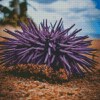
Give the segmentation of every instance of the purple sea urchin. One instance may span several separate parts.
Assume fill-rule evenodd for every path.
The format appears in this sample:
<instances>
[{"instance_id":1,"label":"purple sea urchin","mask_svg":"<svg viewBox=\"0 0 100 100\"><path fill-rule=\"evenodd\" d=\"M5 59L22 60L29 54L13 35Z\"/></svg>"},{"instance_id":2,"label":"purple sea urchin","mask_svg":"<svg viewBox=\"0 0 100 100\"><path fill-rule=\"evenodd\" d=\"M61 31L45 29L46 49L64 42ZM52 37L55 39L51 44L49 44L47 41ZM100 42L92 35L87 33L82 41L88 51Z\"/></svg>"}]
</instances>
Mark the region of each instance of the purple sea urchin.
<instances>
[{"instance_id":1,"label":"purple sea urchin","mask_svg":"<svg viewBox=\"0 0 100 100\"><path fill-rule=\"evenodd\" d=\"M93 64L97 64L97 62L83 55L84 54L92 55L92 53L91 52L96 50L97 49L87 48L87 46L91 45L91 40L85 41L83 40L89 37L87 36L76 36L76 32L77 33L82 30L81 29L73 31L69 36L68 33L68 32L75 24L73 25L69 28L65 30L63 30L63 26L62 17L56 27L57 20L54 25L53 27L51 23L51 30L48 28L50 28L47 24L47 19L45 22L41 23L41 29L39 26L39 30L36 26L34 22L29 19L28 18L29 23L26 27L21 21L20 24L23 31L23 32L16 30L15 33L10 31L11 30L5 29L4 31L11 35L15 37L16 39L5 37L1 37L3 38L8 40L9 41L1 42L0 43L3 46L0 46L1 50L5 50L0 54L4 58L0 59L1 63L0 64L10 66L14 64L25 64L29 63L40 64L47 64L47 65L52 67L55 71L56 70L58 65L60 65L60 68L64 68L67 76L69 77L69 73L75 75L85 76L84 75L84 73L80 67L80 66L84 68L87 72L89 72L88 68L89 69L93 71L91 68ZM66 33L67 35L65 35Z\"/></svg>"}]
</instances>

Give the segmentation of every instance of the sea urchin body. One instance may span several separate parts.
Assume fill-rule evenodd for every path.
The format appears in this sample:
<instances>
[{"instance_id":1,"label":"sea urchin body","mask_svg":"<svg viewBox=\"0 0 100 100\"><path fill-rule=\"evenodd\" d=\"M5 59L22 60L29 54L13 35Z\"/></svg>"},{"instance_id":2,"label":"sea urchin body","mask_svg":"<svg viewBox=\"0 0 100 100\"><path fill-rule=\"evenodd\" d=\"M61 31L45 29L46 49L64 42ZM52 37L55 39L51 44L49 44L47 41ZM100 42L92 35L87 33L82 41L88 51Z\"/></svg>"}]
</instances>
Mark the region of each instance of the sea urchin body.
<instances>
[{"instance_id":1,"label":"sea urchin body","mask_svg":"<svg viewBox=\"0 0 100 100\"><path fill-rule=\"evenodd\" d=\"M62 18L61 18L58 24L59 25L56 25L57 21L55 22L54 27L51 23L51 31L50 28L47 24L47 19L45 22L41 23L41 27L37 28L34 22L29 19L28 20L29 22L26 27L21 21L20 23L21 27L23 31L24 32L21 32L17 30L15 32L9 31L11 30L5 29L4 31L11 35L15 37L16 39L5 37L1 37L3 38L8 40L9 41L1 42L0 43L3 46L0 46L1 50L5 50L0 54L4 58L0 59L1 63L0 64L10 66L14 64L25 64L29 63L40 64L46 64L56 70L58 65L60 65L60 68L64 68L67 76L69 77L69 73L75 75L85 76L84 75L84 73L80 67L80 66L84 68L85 70L89 72L88 68L89 69L92 70L91 68L93 64L97 64L98 63L89 58L83 55L84 54L92 55L92 53L90 53L96 49L88 48L86 47L90 45L91 45L91 40L85 41L83 40L89 37L87 36L76 36L76 32L77 33L82 30L81 29L77 30L77 29L74 31L69 35L68 34L69 30L76 24L73 25L69 28L65 30L63 29L63 25Z\"/></svg>"}]
</instances>

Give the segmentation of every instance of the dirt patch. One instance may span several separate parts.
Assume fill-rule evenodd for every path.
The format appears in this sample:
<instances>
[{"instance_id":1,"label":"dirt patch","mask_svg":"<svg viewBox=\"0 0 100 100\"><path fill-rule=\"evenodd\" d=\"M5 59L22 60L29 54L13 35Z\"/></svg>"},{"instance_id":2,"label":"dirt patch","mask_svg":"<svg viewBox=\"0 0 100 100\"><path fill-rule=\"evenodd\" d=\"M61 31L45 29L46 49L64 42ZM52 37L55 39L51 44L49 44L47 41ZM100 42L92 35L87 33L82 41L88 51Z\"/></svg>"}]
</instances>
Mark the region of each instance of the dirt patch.
<instances>
[{"instance_id":1,"label":"dirt patch","mask_svg":"<svg viewBox=\"0 0 100 100\"><path fill-rule=\"evenodd\" d=\"M27 66L18 66L18 68L17 70L17 66L5 67L0 66L0 100L38 100L74 100L72 99L79 100L99 100L100 98L100 70L95 70L96 73L92 73L90 74L86 73L86 76L83 78L77 77L77 79L74 78L76 77L72 77L70 78L72 79L68 80L65 74L64 69L61 70L56 72L57 73L53 73L52 70L44 71L41 74L41 68L39 71L38 66L39 65L34 65L33 67L31 66L30 65L31 69ZM34 69L36 71L31 71ZM42 68L44 66L43 64Z\"/></svg>"}]
</instances>

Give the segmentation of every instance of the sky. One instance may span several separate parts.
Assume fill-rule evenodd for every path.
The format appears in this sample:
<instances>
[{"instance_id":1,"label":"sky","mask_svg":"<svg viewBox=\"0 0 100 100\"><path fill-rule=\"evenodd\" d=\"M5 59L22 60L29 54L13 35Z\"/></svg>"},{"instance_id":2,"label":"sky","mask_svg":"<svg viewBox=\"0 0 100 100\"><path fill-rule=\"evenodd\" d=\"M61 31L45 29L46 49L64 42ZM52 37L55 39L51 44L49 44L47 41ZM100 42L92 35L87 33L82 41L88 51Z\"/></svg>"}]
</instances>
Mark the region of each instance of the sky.
<instances>
[{"instance_id":1,"label":"sky","mask_svg":"<svg viewBox=\"0 0 100 100\"><path fill-rule=\"evenodd\" d=\"M38 25L44 20L42 19L46 19L48 20L48 24L49 26L51 21L54 25L54 23L56 20L59 21L61 17L62 19L63 17L64 29L68 28L72 25L75 24L74 28L69 32L71 32L76 29L81 29L82 27L82 31L77 34L82 35L95 34L99 34L100 37L100 0L27 0L27 1L29 5L27 6L28 10L27 12L28 16L32 18L34 22ZM0 4L3 4L5 6L9 6L9 1L12 1L10 0L2 0L4 1L0 1ZM19 0L22 1L24 0Z\"/></svg>"}]
</instances>

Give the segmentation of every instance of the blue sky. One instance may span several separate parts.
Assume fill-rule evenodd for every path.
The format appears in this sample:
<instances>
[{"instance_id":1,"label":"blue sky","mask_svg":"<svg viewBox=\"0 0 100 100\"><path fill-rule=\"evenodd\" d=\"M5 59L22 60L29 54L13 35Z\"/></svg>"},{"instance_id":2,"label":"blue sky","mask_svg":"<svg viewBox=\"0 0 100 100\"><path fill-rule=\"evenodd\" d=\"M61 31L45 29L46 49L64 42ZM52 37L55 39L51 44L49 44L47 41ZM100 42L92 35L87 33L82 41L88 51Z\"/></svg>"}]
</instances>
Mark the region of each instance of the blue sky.
<instances>
[{"instance_id":1,"label":"blue sky","mask_svg":"<svg viewBox=\"0 0 100 100\"><path fill-rule=\"evenodd\" d=\"M40 25L38 24L44 20L42 19L48 19L49 24L50 22L54 23L56 21L54 20L59 20L62 16L64 24L64 28L68 28L69 27L75 23L76 24L75 26L70 32L77 28L78 29L82 28L82 31L78 34L81 35L96 34L100 34L100 0L27 0L27 1L31 6L28 5L27 7L28 9L27 14L35 21L37 25ZM9 6L9 4L8 4L10 0L4 0L0 2L2 3L0 4L6 5L4 6ZM24 0L19 0L22 1ZM32 8L34 7L35 9Z\"/></svg>"},{"instance_id":2,"label":"blue sky","mask_svg":"<svg viewBox=\"0 0 100 100\"><path fill-rule=\"evenodd\" d=\"M100 0L93 0L96 4L96 8L99 9L100 9Z\"/></svg>"}]
</instances>

